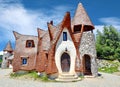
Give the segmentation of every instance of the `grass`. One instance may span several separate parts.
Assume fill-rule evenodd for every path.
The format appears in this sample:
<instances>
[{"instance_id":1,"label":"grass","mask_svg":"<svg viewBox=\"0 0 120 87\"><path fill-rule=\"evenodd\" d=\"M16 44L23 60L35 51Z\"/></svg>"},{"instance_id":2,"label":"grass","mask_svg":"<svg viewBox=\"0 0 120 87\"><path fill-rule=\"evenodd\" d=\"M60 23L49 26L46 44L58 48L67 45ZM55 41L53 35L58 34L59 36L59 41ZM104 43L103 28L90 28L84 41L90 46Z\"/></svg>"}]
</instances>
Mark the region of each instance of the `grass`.
<instances>
[{"instance_id":1,"label":"grass","mask_svg":"<svg viewBox=\"0 0 120 87\"><path fill-rule=\"evenodd\" d=\"M79 78L84 79L84 76L82 75L80 75Z\"/></svg>"},{"instance_id":2,"label":"grass","mask_svg":"<svg viewBox=\"0 0 120 87\"><path fill-rule=\"evenodd\" d=\"M11 73L10 76L12 78L16 78L22 76L23 76L23 74Z\"/></svg>"},{"instance_id":3,"label":"grass","mask_svg":"<svg viewBox=\"0 0 120 87\"><path fill-rule=\"evenodd\" d=\"M11 73L10 76L12 78L16 78L29 79L37 80L45 82L50 82L50 80L49 80L47 75L39 76L36 74L38 73L34 71L30 71L30 72L22 74L16 73Z\"/></svg>"},{"instance_id":4,"label":"grass","mask_svg":"<svg viewBox=\"0 0 120 87\"><path fill-rule=\"evenodd\" d=\"M117 67L104 67L97 69L101 72L110 73L118 72L119 71Z\"/></svg>"}]
</instances>

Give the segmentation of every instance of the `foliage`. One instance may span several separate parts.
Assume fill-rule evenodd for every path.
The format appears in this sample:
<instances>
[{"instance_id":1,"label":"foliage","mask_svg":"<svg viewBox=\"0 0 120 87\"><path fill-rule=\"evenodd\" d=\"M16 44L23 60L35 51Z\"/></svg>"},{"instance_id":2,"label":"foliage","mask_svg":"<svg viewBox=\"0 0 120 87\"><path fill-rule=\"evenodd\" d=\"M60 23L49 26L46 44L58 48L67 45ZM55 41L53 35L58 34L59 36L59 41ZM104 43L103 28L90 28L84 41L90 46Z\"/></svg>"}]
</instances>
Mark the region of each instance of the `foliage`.
<instances>
[{"instance_id":1,"label":"foliage","mask_svg":"<svg viewBox=\"0 0 120 87\"><path fill-rule=\"evenodd\" d=\"M45 75L41 76L41 80L46 82L47 80L48 82L48 77L45 73Z\"/></svg>"},{"instance_id":2,"label":"foliage","mask_svg":"<svg viewBox=\"0 0 120 87\"><path fill-rule=\"evenodd\" d=\"M0 63L2 63L2 59L0 59Z\"/></svg>"},{"instance_id":3,"label":"foliage","mask_svg":"<svg viewBox=\"0 0 120 87\"><path fill-rule=\"evenodd\" d=\"M18 77L23 76L23 74L11 73L10 76L11 78L15 78Z\"/></svg>"},{"instance_id":4,"label":"foliage","mask_svg":"<svg viewBox=\"0 0 120 87\"><path fill-rule=\"evenodd\" d=\"M103 32L100 32L98 29L96 39L96 44L97 54L98 58L109 59L109 60L113 60L117 59L120 60L120 33L116 30L118 29L116 29L112 26L104 26L104 28Z\"/></svg>"},{"instance_id":5,"label":"foliage","mask_svg":"<svg viewBox=\"0 0 120 87\"><path fill-rule=\"evenodd\" d=\"M2 61L2 56L4 55L0 55L0 64Z\"/></svg>"}]
</instances>

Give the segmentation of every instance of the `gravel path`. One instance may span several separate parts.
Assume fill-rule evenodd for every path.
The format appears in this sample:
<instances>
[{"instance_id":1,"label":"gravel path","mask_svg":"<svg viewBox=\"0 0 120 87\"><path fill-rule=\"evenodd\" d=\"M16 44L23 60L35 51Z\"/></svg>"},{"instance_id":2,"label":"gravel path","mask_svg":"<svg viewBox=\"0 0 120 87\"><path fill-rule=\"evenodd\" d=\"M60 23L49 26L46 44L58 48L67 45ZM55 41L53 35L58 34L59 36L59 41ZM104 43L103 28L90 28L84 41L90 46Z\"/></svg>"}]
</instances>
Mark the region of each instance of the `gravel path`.
<instances>
[{"instance_id":1,"label":"gravel path","mask_svg":"<svg viewBox=\"0 0 120 87\"><path fill-rule=\"evenodd\" d=\"M94 78L86 78L81 81L75 82L62 83L60 82L43 82L28 80L18 80L9 78L9 73L13 71L10 69L0 69L0 87L120 87L120 76L113 75L109 74L101 73L102 75L102 77Z\"/></svg>"}]
</instances>

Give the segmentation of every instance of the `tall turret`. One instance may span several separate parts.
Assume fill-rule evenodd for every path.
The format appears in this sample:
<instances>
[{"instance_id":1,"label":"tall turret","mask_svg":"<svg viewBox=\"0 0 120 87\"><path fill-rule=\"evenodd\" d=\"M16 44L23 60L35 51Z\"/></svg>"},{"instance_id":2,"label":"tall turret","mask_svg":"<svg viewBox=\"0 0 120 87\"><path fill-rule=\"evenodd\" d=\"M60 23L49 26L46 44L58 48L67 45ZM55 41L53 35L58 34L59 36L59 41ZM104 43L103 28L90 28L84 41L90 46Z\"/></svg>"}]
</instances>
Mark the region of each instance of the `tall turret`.
<instances>
[{"instance_id":1,"label":"tall turret","mask_svg":"<svg viewBox=\"0 0 120 87\"><path fill-rule=\"evenodd\" d=\"M11 47L11 42L9 41L3 51L12 52L13 52L12 45Z\"/></svg>"},{"instance_id":2,"label":"tall turret","mask_svg":"<svg viewBox=\"0 0 120 87\"><path fill-rule=\"evenodd\" d=\"M3 53L2 64L1 68L8 68L10 63L11 64L12 64L13 54L13 50L11 44L11 42L9 41L3 51L5 51ZM12 59L11 57L12 55ZM10 61L10 62L9 63L9 61Z\"/></svg>"}]
</instances>

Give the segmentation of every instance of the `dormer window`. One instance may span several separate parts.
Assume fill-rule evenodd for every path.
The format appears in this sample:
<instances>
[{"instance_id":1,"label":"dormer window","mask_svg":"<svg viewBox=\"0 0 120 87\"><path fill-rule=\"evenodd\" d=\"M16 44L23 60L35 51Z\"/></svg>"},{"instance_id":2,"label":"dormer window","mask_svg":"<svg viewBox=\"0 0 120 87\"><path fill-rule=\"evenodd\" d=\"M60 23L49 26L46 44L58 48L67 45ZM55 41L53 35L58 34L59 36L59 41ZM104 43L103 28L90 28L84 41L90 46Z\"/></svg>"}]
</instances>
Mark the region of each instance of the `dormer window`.
<instances>
[{"instance_id":1,"label":"dormer window","mask_svg":"<svg viewBox=\"0 0 120 87\"><path fill-rule=\"evenodd\" d=\"M80 33L81 29L81 25L74 25L74 33Z\"/></svg>"},{"instance_id":2,"label":"dormer window","mask_svg":"<svg viewBox=\"0 0 120 87\"><path fill-rule=\"evenodd\" d=\"M35 47L34 41L32 40L27 40L26 43L26 47L28 48Z\"/></svg>"},{"instance_id":3,"label":"dormer window","mask_svg":"<svg viewBox=\"0 0 120 87\"><path fill-rule=\"evenodd\" d=\"M67 41L67 32L63 32L63 41Z\"/></svg>"}]
</instances>

